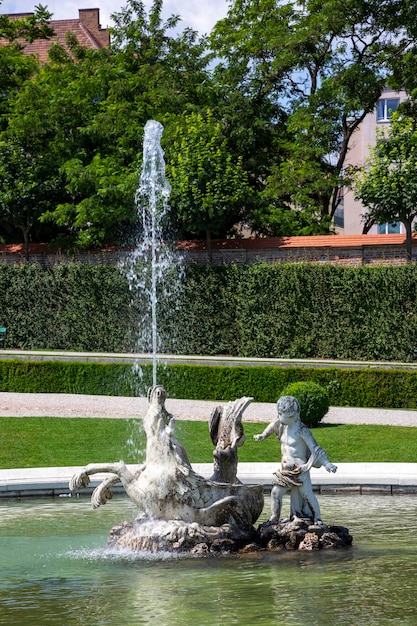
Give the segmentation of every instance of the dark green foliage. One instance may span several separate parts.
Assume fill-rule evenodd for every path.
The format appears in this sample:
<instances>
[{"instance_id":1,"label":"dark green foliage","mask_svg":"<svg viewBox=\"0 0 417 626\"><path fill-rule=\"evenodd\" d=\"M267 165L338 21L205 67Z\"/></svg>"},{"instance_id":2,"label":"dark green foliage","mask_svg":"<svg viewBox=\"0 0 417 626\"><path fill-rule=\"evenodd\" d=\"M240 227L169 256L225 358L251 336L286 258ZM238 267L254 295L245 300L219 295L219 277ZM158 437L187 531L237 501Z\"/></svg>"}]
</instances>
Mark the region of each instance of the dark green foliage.
<instances>
[{"instance_id":1,"label":"dark green foliage","mask_svg":"<svg viewBox=\"0 0 417 626\"><path fill-rule=\"evenodd\" d=\"M252 396L255 402L276 402L286 387L292 383L307 381L314 382L328 390L330 405L339 406L417 409L417 370L392 370L302 367L244 366L210 366L174 364L158 366L157 381L164 386L170 398L228 401L244 396ZM100 395L144 396L152 382L152 365L142 365L139 369L128 364L116 363L0 360L0 392L48 393L70 393Z\"/></svg>"},{"instance_id":2,"label":"dark green foliage","mask_svg":"<svg viewBox=\"0 0 417 626\"><path fill-rule=\"evenodd\" d=\"M355 186L355 198L361 201L366 208L364 220L367 224L375 224L401 222L405 228L407 257L408 262L412 262L412 234L414 222L417 215L417 189L415 173L417 164L415 149L417 136L415 125L415 104L411 102L406 105L412 112L406 116L405 111L393 115L389 128L389 132L377 131L377 142L370 152L370 156L362 167Z\"/></svg>"},{"instance_id":3,"label":"dark green foliage","mask_svg":"<svg viewBox=\"0 0 417 626\"><path fill-rule=\"evenodd\" d=\"M416 7L414 3L399 2L395 0L343 3L338 0L326 0L297 3L268 0L237 0L230 3L227 16L215 25L210 37L211 44L222 61L216 69L218 80L229 88L231 101L236 102L235 93L240 91L263 113L267 101L283 113L270 116L275 150L267 160L267 172L258 178L266 181L264 193L271 202L262 218L273 227L283 221L283 207L296 208L304 217L304 234L317 233L317 226L328 230L339 199L339 190L350 183L350 173L345 164L356 130L367 114L374 110L377 101L394 71L403 89L403 74L411 74L407 61L410 56L414 60ZM257 115L254 122L245 125L245 130L258 125L261 116ZM244 125L238 116L235 126ZM263 152L263 145L256 151Z\"/></svg>"},{"instance_id":4,"label":"dark green foliage","mask_svg":"<svg viewBox=\"0 0 417 626\"><path fill-rule=\"evenodd\" d=\"M169 397L211 400L231 400L244 396L253 396L255 402L276 402L285 387L292 383L304 381L310 381L322 386L328 391L331 406L405 408L412 409L417 408L417 370L374 369L326 368L314 367L244 366L215 366L183 365L177 364L159 368L158 380L166 389Z\"/></svg>"},{"instance_id":5,"label":"dark green foliage","mask_svg":"<svg viewBox=\"0 0 417 626\"><path fill-rule=\"evenodd\" d=\"M249 366L234 366L230 367L222 366L183 365L177 364L159 370L158 379L165 387L170 397L213 400L229 400L244 396L253 396L256 402L275 402L278 398L280 390L291 381L295 381L311 376L316 371L311 369Z\"/></svg>"},{"instance_id":6,"label":"dark green foliage","mask_svg":"<svg viewBox=\"0 0 417 626\"><path fill-rule=\"evenodd\" d=\"M330 404L338 406L386 407L397 408L417 408L417 373L413 371L392 371L335 369L258 367L216 367L177 365L164 369L166 383L162 371L159 377L172 397L196 399L200 398L209 400L232 399L246 395L253 396L257 402L276 402L283 387L291 382L303 380L311 380L331 387Z\"/></svg>"},{"instance_id":7,"label":"dark green foliage","mask_svg":"<svg viewBox=\"0 0 417 626\"><path fill-rule=\"evenodd\" d=\"M7 347L19 349L48 349L82 351L96 351L115 352L128 350L130 325L129 297L125 280L117 268L109 266L96 266L88 264L63 264L44 269L39 265L8 266L0 263L0 293L2 294L0 306L0 317L3 325L8 327Z\"/></svg>"},{"instance_id":8,"label":"dark green foliage","mask_svg":"<svg viewBox=\"0 0 417 626\"><path fill-rule=\"evenodd\" d=\"M416 303L417 267L357 267L353 268L337 267L326 264L320 266L305 264L275 265L254 265L245 275L244 291L240 300L239 321L241 332L241 354L245 356L302 358L327 358L357 360L392 360L411 361L411 350L417 338L417 312Z\"/></svg>"},{"instance_id":9,"label":"dark green foliage","mask_svg":"<svg viewBox=\"0 0 417 626\"><path fill-rule=\"evenodd\" d=\"M134 379L129 366L118 364L47 361L0 361L0 390L8 392L35 393L69 393L99 395L116 395L129 396L133 395L133 389Z\"/></svg>"},{"instance_id":10,"label":"dark green foliage","mask_svg":"<svg viewBox=\"0 0 417 626\"><path fill-rule=\"evenodd\" d=\"M329 396L327 390L319 384L309 381L292 383L282 390L280 396L293 396L298 400L300 407L300 415L301 421L305 423L309 428L317 427L320 422L329 410Z\"/></svg>"},{"instance_id":11,"label":"dark green foliage","mask_svg":"<svg viewBox=\"0 0 417 626\"><path fill-rule=\"evenodd\" d=\"M171 298L165 302L160 300L158 328L163 336L164 351L179 354L225 355L264 358L300 358L358 360L412 361L412 347L417 344L417 266L336 267L329 264L317 265L296 263L244 266L227 265L219 267L187 266L177 303ZM69 263L45 269L38 265L11 266L0 263L0 325L8 327L7 348L65 350L95 352L127 352L133 350L141 325L140 307L132 305L126 277L114 266ZM338 393L345 397L345 389L339 388ZM378 383L382 396L387 391Z\"/></svg>"},{"instance_id":12,"label":"dark green foliage","mask_svg":"<svg viewBox=\"0 0 417 626\"><path fill-rule=\"evenodd\" d=\"M65 46L56 42L50 47L48 62L37 63L34 56L29 58L13 46L2 46L0 62L0 132L0 180L0 234L8 243L22 237L28 245L30 232L32 241L54 242L79 248L126 242L126 229L132 230L137 218L134 201L140 163L143 129L148 119L162 120L165 128L164 141L172 147L172 136L184 122L184 115L193 110L205 109L213 99L214 82L208 66L211 55L207 48L207 41L189 28L180 29L179 16L162 19L162 1L153 2L149 12L141 0L128 0L122 11L113 15L111 48L85 49L74 35L68 38ZM23 20L11 20L5 33L4 17L1 21L0 29L9 39L12 26L16 37L22 35ZM47 27L44 11L37 9L39 38Z\"/></svg>"},{"instance_id":13,"label":"dark green foliage","mask_svg":"<svg viewBox=\"0 0 417 626\"><path fill-rule=\"evenodd\" d=\"M240 334L238 324L240 304L239 291L239 286L244 279L245 270L236 266L231 265L222 267L210 266L191 266L187 269L178 311L173 325L177 336L177 344L180 354L225 354L238 355L240 351Z\"/></svg>"}]
</instances>

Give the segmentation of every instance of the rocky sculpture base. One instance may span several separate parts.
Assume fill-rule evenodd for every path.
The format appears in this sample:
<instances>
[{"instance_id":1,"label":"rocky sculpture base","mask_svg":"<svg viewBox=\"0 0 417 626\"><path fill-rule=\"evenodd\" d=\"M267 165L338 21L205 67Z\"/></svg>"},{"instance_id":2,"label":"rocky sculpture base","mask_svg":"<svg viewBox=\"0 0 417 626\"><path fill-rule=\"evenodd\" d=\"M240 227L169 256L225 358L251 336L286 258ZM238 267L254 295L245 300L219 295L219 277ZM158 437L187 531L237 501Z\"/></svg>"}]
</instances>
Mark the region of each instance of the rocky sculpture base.
<instances>
[{"instance_id":1,"label":"rocky sculpture base","mask_svg":"<svg viewBox=\"0 0 417 626\"><path fill-rule=\"evenodd\" d=\"M148 552L152 553L163 552L178 553L194 555L202 555L237 552L256 538L256 530L243 530L234 525L226 524L219 526L208 526L199 524L195 522L189 523L179 520L157 520L153 521L145 520L136 520L132 522L125 522L111 529L108 543L109 547L119 550L126 550L136 552Z\"/></svg>"},{"instance_id":2,"label":"rocky sculpture base","mask_svg":"<svg viewBox=\"0 0 417 626\"><path fill-rule=\"evenodd\" d=\"M313 524L311 520L297 518L289 522L264 523L256 530L243 530L231 524L225 524L221 526L204 526L197 523L189 523L178 520L136 520L132 522L124 522L112 528L109 537L108 546L117 550L127 550L131 552L147 552L151 553L164 552L194 555L211 555L268 551L313 551L349 547L352 543L352 537L347 528L340 526L328 526L323 523Z\"/></svg>"},{"instance_id":3,"label":"rocky sculpture base","mask_svg":"<svg viewBox=\"0 0 417 626\"><path fill-rule=\"evenodd\" d=\"M281 521L277 523L266 522L258 528L259 543L266 549L272 551L288 550L309 551L314 551L324 549L331 549L349 547L352 543L353 539L348 529L342 526L328 526L322 522L314 523L309 519L294 518L292 521Z\"/></svg>"}]
</instances>

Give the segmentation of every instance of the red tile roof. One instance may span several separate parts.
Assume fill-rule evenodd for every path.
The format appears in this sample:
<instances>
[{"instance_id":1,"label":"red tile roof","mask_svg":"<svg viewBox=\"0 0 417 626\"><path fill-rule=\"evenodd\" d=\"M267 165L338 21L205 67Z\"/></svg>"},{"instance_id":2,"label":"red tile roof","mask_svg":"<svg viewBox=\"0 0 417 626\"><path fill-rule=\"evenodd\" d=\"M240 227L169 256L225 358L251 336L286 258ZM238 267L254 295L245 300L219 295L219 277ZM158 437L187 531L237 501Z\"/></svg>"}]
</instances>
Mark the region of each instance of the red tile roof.
<instances>
[{"instance_id":1,"label":"red tile roof","mask_svg":"<svg viewBox=\"0 0 417 626\"><path fill-rule=\"evenodd\" d=\"M29 249L31 254L42 254L55 253L60 249L56 246L40 243L29 243ZM11 254L24 255L25 247L23 243L15 243L13 244L0 244L0 254Z\"/></svg>"},{"instance_id":2,"label":"red tile roof","mask_svg":"<svg viewBox=\"0 0 417 626\"><path fill-rule=\"evenodd\" d=\"M358 256L363 255L363 249L369 246L374 249L374 253L380 248L382 253L385 246L405 246L405 234L373 235L332 235L295 237L236 239L212 240L212 246L213 250L257 251L262 255L262 251L273 250L298 250L301 258L304 250L311 249L334 249L337 255L336 249L362 249ZM50 255L61 254L61 249L54 245L39 243L29 243L30 255ZM24 244L17 243L15 244L0 244L0 262L5 255L24 257ZM178 242L178 248L185 251L194 252L205 252L208 244L203 240ZM115 253L118 249L114 247L107 247L100 250L89 251L95 253ZM417 245L417 232L413 237L413 245Z\"/></svg>"},{"instance_id":3,"label":"red tile roof","mask_svg":"<svg viewBox=\"0 0 417 626\"><path fill-rule=\"evenodd\" d=\"M38 55L40 61L46 61L48 56L48 51L53 43L59 43L65 47L66 43L66 36L69 32L75 35L80 45L90 49L98 49L104 47L108 47L110 43L110 37L108 29L102 29L99 23L99 9L79 9L79 18L75 19L57 20L52 20L48 23L54 29L55 35L49 39L37 40L31 43L22 40L20 41L25 47L25 53ZM19 14L8 14L9 19L14 19L28 17L30 13ZM6 45L4 39L0 44Z\"/></svg>"},{"instance_id":4,"label":"red tile roof","mask_svg":"<svg viewBox=\"0 0 417 626\"><path fill-rule=\"evenodd\" d=\"M211 242L213 250L224 249L261 249L284 248L310 248L314 247L323 248L332 248L393 245L405 245L405 234L369 234L361 235L335 235L280 237L272 238L243 238L215 240ZM179 247L184 250L205 250L207 246L206 240L194 240L192 241L184 241L179 244ZM417 243L417 234L413 234L413 245Z\"/></svg>"}]
</instances>

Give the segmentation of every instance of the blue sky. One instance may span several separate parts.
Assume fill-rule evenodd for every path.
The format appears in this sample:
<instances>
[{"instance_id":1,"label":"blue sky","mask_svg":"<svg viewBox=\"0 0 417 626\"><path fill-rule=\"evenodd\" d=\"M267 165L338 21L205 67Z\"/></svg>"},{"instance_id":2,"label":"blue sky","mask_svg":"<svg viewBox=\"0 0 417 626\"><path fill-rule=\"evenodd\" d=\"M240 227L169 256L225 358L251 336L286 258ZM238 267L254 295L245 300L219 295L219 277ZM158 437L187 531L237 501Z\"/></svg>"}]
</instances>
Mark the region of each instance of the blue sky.
<instances>
[{"instance_id":1,"label":"blue sky","mask_svg":"<svg viewBox=\"0 0 417 626\"><path fill-rule=\"evenodd\" d=\"M56 19L66 19L78 17L78 9L87 8L100 8L100 22L102 27L112 26L110 15L121 10L126 4L124 0L4 0L0 1L0 13L10 13L33 12L35 6L40 4L46 6ZM204 34L209 33L214 24L226 15L228 7L228 0L164 0L163 16L167 17L172 14L181 15L183 26L188 26ZM146 7L152 6L152 0L143 0Z\"/></svg>"}]
</instances>

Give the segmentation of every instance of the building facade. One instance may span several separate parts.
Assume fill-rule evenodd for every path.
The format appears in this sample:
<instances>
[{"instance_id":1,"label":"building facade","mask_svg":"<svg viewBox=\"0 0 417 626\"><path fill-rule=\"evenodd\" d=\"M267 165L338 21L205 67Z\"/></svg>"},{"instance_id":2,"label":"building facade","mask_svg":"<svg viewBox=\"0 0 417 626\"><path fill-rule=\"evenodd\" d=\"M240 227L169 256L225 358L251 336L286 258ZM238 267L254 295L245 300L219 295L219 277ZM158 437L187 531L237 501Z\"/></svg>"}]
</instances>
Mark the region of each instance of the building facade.
<instances>
[{"instance_id":1,"label":"building facade","mask_svg":"<svg viewBox=\"0 0 417 626\"><path fill-rule=\"evenodd\" d=\"M375 146L378 132L382 132L389 128L391 115L407 97L406 91L399 92L389 89L385 89L380 98L374 111L366 116L353 136L345 166L363 166L370 153L370 147ZM353 190L346 189L343 194L341 205L336 216L335 225L338 232L348 235L359 234L363 233L364 223L362 217L366 210L361 202L355 200ZM404 232L402 224L393 225L387 224L373 225L368 232L372 234L388 234Z\"/></svg>"}]
</instances>

